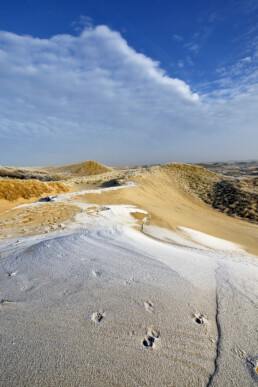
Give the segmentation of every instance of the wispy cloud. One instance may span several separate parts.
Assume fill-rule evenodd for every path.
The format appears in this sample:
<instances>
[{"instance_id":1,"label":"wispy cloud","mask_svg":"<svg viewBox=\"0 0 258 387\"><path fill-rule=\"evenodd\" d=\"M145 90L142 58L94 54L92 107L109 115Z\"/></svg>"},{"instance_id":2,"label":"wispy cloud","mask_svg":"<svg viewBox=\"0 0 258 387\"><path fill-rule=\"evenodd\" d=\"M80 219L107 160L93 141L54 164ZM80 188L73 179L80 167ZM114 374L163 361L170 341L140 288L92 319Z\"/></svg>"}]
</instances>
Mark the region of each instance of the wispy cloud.
<instances>
[{"instance_id":1,"label":"wispy cloud","mask_svg":"<svg viewBox=\"0 0 258 387\"><path fill-rule=\"evenodd\" d=\"M191 66L194 66L194 63L192 59L188 54L186 57L186 59L187 63Z\"/></svg>"},{"instance_id":2,"label":"wispy cloud","mask_svg":"<svg viewBox=\"0 0 258 387\"><path fill-rule=\"evenodd\" d=\"M258 92L257 87L245 93L236 95L229 103L225 95L217 96L199 95L193 92L188 84L179 79L169 77L157 62L131 48L118 32L113 31L104 26L86 28L79 36L65 35L56 35L49 39L39 39L28 36L21 36L7 32L0 32L0 143L2 163L13 164L58 163L78 161L91 158L107 163L161 162L175 160L187 161L200 159L246 157L254 148L257 137L256 124L258 117L256 106L252 101L257 101ZM252 138L252 143L246 152L233 149L231 144L241 144L243 150L249 134ZM224 139L221 145L221 138L223 133ZM16 155L14 160L11 152Z\"/></svg>"},{"instance_id":3,"label":"wispy cloud","mask_svg":"<svg viewBox=\"0 0 258 387\"><path fill-rule=\"evenodd\" d=\"M183 41L183 37L179 35L175 34L174 33L173 38L174 40L178 42L182 42Z\"/></svg>"},{"instance_id":4,"label":"wispy cloud","mask_svg":"<svg viewBox=\"0 0 258 387\"><path fill-rule=\"evenodd\" d=\"M186 43L185 46L186 47L190 50L189 51L193 52L194 53L198 53L200 49L200 44L193 42L188 42L190 43Z\"/></svg>"},{"instance_id":5,"label":"wispy cloud","mask_svg":"<svg viewBox=\"0 0 258 387\"><path fill-rule=\"evenodd\" d=\"M94 26L94 22L92 18L88 16L82 15L80 15L79 20L73 21L71 24L71 25L74 29L74 30L78 32L82 32L85 28L91 28Z\"/></svg>"}]
</instances>

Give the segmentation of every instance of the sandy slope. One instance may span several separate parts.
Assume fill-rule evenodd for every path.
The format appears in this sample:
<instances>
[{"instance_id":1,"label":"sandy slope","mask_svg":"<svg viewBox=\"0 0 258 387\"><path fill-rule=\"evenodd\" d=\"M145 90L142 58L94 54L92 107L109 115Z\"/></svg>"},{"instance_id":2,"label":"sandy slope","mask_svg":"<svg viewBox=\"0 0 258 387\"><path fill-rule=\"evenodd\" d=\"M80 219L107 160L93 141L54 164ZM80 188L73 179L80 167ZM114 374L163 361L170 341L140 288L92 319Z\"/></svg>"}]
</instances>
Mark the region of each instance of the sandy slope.
<instances>
[{"instance_id":1,"label":"sandy slope","mask_svg":"<svg viewBox=\"0 0 258 387\"><path fill-rule=\"evenodd\" d=\"M0 216L0 280L1 286L0 303L0 334L2 347L0 359L1 386L194 386L256 386L258 379L256 370L258 358L256 345L257 331L256 323L258 263L257 259L258 245L257 225L229 217L216 211L180 187L171 175L161 168L155 168L147 173L143 171L124 178L125 182L131 179L135 183L84 192L61 194L49 202L38 202L11 210ZM116 175L109 172L109 178Z\"/></svg>"},{"instance_id":2,"label":"sandy slope","mask_svg":"<svg viewBox=\"0 0 258 387\"><path fill-rule=\"evenodd\" d=\"M150 222L173 230L180 226L188 227L241 245L248 251L258 255L258 226L238 219L232 218L222 213L216 211L201 201L195 198L183 191L171 181L170 177L164 170L157 170L152 173L138 175L133 177L133 179L137 185L129 190L125 190L107 191L101 195L91 194L86 194L82 197L73 197L73 202L85 200L86 202L102 204L130 204L138 206L150 213Z\"/></svg>"},{"instance_id":3,"label":"sandy slope","mask_svg":"<svg viewBox=\"0 0 258 387\"><path fill-rule=\"evenodd\" d=\"M1 356L1 386L54 386L59 385L112 386L187 386L191 385L238 386L254 386L256 382L255 312L256 308L255 288L257 276L257 260L234 244L184 228L181 233L159 229L152 231L152 238L139 232L144 215L139 208L122 205L110 205L108 199L137 197L139 187L129 186L96 191L84 196L73 194L59 195L51 205L59 207L75 201L81 209L74 217L74 222L66 221L64 230L55 230L51 233L14 240L8 238L1 241L0 281L2 285L0 310L2 351ZM101 202L101 206L86 203L86 197ZM179 243L165 243L153 238L158 238ZM45 203L31 205L39 210Z\"/></svg>"}]
</instances>

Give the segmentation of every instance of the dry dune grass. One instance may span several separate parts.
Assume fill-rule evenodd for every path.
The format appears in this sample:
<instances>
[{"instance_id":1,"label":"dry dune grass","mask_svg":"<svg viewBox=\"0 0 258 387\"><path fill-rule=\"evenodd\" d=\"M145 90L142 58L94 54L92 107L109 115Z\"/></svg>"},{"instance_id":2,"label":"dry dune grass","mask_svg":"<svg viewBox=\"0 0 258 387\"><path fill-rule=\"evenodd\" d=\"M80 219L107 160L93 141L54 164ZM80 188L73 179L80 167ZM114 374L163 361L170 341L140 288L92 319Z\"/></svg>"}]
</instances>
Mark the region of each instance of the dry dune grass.
<instances>
[{"instance_id":1,"label":"dry dune grass","mask_svg":"<svg viewBox=\"0 0 258 387\"><path fill-rule=\"evenodd\" d=\"M229 215L234 215L239 216L249 221L258 222L258 178L250 178L252 179L223 180L215 184L213 188L213 197L211 203L213 207L226 213Z\"/></svg>"},{"instance_id":2,"label":"dry dune grass","mask_svg":"<svg viewBox=\"0 0 258 387\"><path fill-rule=\"evenodd\" d=\"M58 182L53 182L45 183L40 181L34 180L16 180L2 179L0 182L0 199L10 201L15 201L21 198L26 200L34 197L37 198L41 197L43 195L64 193L69 192L70 189L68 185Z\"/></svg>"},{"instance_id":3,"label":"dry dune grass","mask_svg":"<svg viewBox=\"0 0 258 387\"><path fill-rule=\"evenodd\" d=\"M60 173L64 173L71 174L77 176L90 176L97 175L111 171L111 169L97 162L93 161L90 160L85 162L58 167L53 167L45 168L52 172Z\"/></svg>"},{"instance_id":4,"label":"dry dune grass","mask_svg":"<svg viewBox=\"0 0 258 387\"><path fill-rule=\"evenodd\" d=\"M174 163L164 165L162 168L171 179L174 185L193 196L201 199L208 203L211 199L213 190L213 185L219 182L223 177L223 176L209 171L203 168L198 166L185 164Z\"/></svg>"}]
</instances>

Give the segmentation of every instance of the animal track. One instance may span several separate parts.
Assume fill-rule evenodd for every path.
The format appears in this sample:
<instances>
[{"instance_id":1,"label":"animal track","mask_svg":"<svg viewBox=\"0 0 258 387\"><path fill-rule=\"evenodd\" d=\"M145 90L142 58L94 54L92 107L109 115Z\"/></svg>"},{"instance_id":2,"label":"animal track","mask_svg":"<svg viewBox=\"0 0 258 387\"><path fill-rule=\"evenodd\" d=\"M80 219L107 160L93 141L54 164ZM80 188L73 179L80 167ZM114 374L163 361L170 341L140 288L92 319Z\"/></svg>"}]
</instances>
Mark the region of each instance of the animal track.
<instances>
[{"instance_id":1,"label":"animal track","mask_svg":"<svg viewBox=\"0 0 258 387\"><path fill-rule=\"evenodd\" d=\"M126 285L132 285L138 283L138 281L133 278L131 278L127 280L124 282Z\"/></svg>"},{"instance_id":2,"label":"animal track","mask_svg":"<svg viewBox=\"0 0 258 387\"><path fill-rule=\"evenodd\" d=\"M142 341L143 346L147 348L151 348L155 346L155 342L157 338L158 339L160 335L160 333L156 328L152 327L150 327L145 337Z\"/></svg>"},{"instance_id":3,"label":"animal track","mask_svg":"<svg viewBox=\"0 0 258 387\"><path fill-rule=\"evenodd\" d=\"M144 340L142 340L142 344L146 347L151 348L153 345L155 341L155 340L152 336L146 335Z\"/></svg>"},{"instance_id":4,"label":"animal track","mask_svg":"<svg viewBox=\"0 0 258 387\"><path fill-rule=\"evenodd\" d=\"M12 277L16 275L16 273L14 272L9 272L8 275L8 277Z\"/></svg>"},{"instance_id":5,"label":"animal track","mask_svg":"<svg viewBox=\"0 0 258 387\"><path fill-rule=\"evenodd\" d=\"M104 317L103 314L100 313L100 312L97 312L93 313L91 317L92 321L93 321L96 323L102 322L101 321L103 318Z\"/></svg>"},{"instance_id":6,"label":"animal track","mask_svg":"<svg viewBox=\"0 0 258 387\"><path fill-rule=\"evenodd\" d=\"M195 314L193 319L196 323L200 325L203 324L207 323L207 320L205 316L203 315Z\"/></svg>"},{"instance_id":7,"label":"animal track","mask_svg":"<svg viewBox=\"0 0 258 387\"><path fill-rule=\"evenodd\" d=\"M249 367L252 377L256 380L258 380L258 356L253 356L255 357L249 358L247 356L247 363Z\"/></svg>"}]
</instances>

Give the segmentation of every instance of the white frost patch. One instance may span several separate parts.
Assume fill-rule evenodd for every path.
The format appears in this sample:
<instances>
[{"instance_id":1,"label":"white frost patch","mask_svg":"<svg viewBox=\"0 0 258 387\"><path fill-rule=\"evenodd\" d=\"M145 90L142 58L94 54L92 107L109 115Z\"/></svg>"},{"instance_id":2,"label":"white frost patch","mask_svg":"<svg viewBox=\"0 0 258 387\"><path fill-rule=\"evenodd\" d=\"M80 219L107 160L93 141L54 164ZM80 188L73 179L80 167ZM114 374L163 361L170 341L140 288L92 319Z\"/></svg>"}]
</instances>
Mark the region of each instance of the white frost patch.
<instances>
[{"instance_id":1,"label":"white frost patch","mask_svg":"<svg viewBox=\"0 0 258 387\"><path fill-rule=\"evenodd\" d=\"M144 234L145 234L159 240L181 246L192 248L196 248L204 250L210 249L220 251L244 251L241 247L234 243L230 242L226 240L215 237L209 235L189 228L183 227L178 227L176 232L168 229L153 225L145 225L144 223L143 230Z\"/></svg>"},{"instance_id":2,"label":"white frost patch","mask_svg":"<svg viewBox=\"0 0 258 387\"><path fill-rule=\"evenodd\" d=\"M130 229L138 224L137 220L130 213L136 212L140 212L147 215L147 212L137 208L137 207L126 205L113 205L105 206L93 205L97 209L91 210L92 204L75 203L80 206L82 210L82 212L75 215L76 223L68 223L66 228L73 230L80 228L85 228L89 231L94 232L99 234L97 235L105 235L118 234L125 233L125 228Z\"/></svg>"},{"instance_id":3,"label":"white frost patch","mask_svg":"<svg viewBox=\"0 0 258 387\"><path fill-rule=\"evenodd\" d=\"M56 202L63 201L64 199L68 199L75 196L80 196L86 194L92 194L92 193L96 194L100 194L105 191L112 191L125 188L137 186L136 185L134 182L127 182L120 186L109 187L107 188L102 188L91 190L83 190L81 191L64 194L57 195L53 196L50 196L51 199Z\"/></svg>"},{"instance_id":4,"label":"white frost patch","mask_svg":"<svg viewBox=\"0 0 258 387\"><path fill-rule=\"evenodd\" d=\"M144 224L143 229L144 234L164 242L168 242L177 245L186 246L184 247L200 248L200 246L192 241L190 241L184 237L183 237L177 232L169 230L169 229L153 225L148 225Z\"/></svg>"},{"instance_id":5,"label":"white frost patch","mask_svg":"<svg viewBox=\"0 0 258 387\"><path fill-rule=\"evenodd\" d=\"M184 235L194 241L203 246L211 249L227 251L243 251L243 249L238 245L232 242L203 233L189 228L183 227L179 227L180 230L182 230Z\"/></svg>"}]
</instances>

